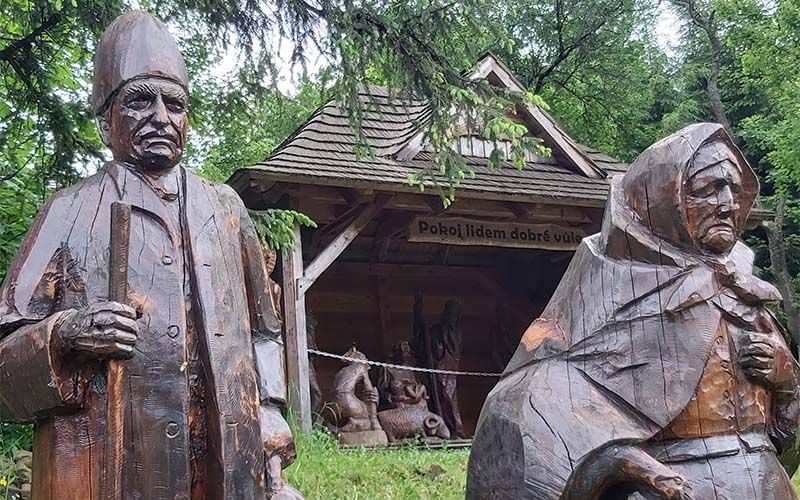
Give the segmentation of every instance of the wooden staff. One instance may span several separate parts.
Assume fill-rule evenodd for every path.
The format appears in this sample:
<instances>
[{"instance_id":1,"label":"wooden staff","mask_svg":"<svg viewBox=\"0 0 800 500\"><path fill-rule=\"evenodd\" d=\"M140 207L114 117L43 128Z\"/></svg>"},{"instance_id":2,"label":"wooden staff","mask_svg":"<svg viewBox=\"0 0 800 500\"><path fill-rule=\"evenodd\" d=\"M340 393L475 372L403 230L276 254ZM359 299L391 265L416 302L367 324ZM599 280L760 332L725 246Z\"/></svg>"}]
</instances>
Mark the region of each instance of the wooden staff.
<instances>
[{"instance_id":1,"label":"wooden staff","mask_svg":"<svg viewBox=\"0 0 800 500\"><path fill-rule=\"evenodd\" d=\"M108 362L106 431L106 458L105 462L106 478L106 494L104 498L108 500L120 500L124 497L122 488L125 412L127 405L125 390L125 360L113 359ZM111 205L110 271L109 276L109 301L127 303L128 287L128 269L131 217L131 205L120 201L115 201Z\"/></svg>"}]
</instances>

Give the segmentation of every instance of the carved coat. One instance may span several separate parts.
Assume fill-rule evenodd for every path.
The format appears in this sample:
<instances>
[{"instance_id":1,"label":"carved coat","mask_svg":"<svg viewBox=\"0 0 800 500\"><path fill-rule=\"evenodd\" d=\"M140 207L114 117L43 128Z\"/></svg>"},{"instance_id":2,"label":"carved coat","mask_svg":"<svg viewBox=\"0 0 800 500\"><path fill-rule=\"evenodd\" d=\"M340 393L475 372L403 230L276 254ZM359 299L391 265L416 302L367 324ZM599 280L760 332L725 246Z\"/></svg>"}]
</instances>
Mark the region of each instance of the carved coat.
<instances>
[{"instance_id":1,"label":"carved coat","mask_svg":"<svg viewBox=\"0 0 800 500\"><path fill-rule=\"evenodd\" d=\"M264 499L265 477L258 376L253 353L253 340L272 337L281 330L279 321L269 302L268 279L257 235L241 201L229 186L217 185L185 172L177 199L163 198L138 174L112 161L95 175L52 196L38 215L9 271L0 296L0 421L35 422L33 498L40 500L102 500L106 402L103 364L78 362L64 353L55 341L54 328L66 310L108 298L110 202L118 199L133 204L129 274L129 303L141 307L140 330L134 357L126 362L130 406L126 413L123 487L128 499L196 499L200 490L208 500ZM192 377L199 377L205 413L201 445L190 444L189 419ZM282 367L264 363L261 397L281 399ZM190 468L200 463L205 473L190 487ZM202 371L192 374L191 348L194 342ZM195 341L187 344L187 328Z\"/></svg>"},{"instance_id":2,"label":"carved coat","mask_svg":"<svg viewBox=\"0 0 800 500\"><path fill-rule=\"evenodd\" d=\"M527 330L504 375L486 401L477 426L468 471L467 500L559 500L572 476L580 476L590 454L616 443L646 443L682 414L694 397L719 329L725 328L735 336L750 330L772 334L778 349L776 360L784 369L798 369L766 304L781 299L775 288L752 275L753 253L740 241L725 258L702 258L669 242L689 241L679 217L685 171L695 151L708 141L728 138L717 125L703 124L689 128L651 147L637 159L627 174L627 190L619 179L613 182L602 233L584 239L544 313ZM788 478L775 459L775 449L795 431L797 417L796 390L783 405L767 397L767 428L753 429L752 440L765 449L759 464L736 463L722 474L723 483L749 469L757 492L721 487L716 498L785 499L794 498ZM738 221L744 223L757 191L757 178L742 158L744 187ZM637 194L643 197L647 187L654 203L661 203L648 228L631 211ZM734 432L733 448L714 450L722 456L736 455L741 445ZM667 193L658 201L652 193Z\"/></svg>"}]
</instances>

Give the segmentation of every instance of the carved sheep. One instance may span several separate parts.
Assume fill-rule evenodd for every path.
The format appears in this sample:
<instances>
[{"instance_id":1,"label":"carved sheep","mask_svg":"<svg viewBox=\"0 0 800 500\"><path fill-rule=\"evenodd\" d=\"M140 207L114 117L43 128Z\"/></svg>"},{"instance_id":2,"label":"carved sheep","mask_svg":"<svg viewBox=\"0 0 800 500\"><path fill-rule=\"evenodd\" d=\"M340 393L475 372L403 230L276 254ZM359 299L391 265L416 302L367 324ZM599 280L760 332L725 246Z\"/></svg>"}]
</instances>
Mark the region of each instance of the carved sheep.
<instances>
[{"instance_id":1,"label":"carved sheep","mask_svg":"<svg viewBox=\"0 0 800 500\"><path fill-rule=\"evenodd\" d=\"M425 436L446 439L450 439L450 432L441 417L424 408L416 407L402 407L378 412L378 419L390 442L414 436L417 432L422 432Z\"/></svg>"}]
</instances>

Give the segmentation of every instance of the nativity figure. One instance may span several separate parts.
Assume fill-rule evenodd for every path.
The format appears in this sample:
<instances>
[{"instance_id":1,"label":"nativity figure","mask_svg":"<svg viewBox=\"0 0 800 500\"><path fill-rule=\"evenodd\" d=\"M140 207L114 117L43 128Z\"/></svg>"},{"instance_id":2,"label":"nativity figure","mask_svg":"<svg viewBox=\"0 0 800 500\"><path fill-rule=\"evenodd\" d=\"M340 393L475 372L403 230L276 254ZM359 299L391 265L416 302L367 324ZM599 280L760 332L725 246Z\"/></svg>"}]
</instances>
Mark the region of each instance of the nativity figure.
<instances>
[{"instance_id":1,"label":"nativity figure","mask_svg":"<svg viewBox=\"0 0 800 500\"><path fill-rule=\"evenodd\" d=\"M413 341L412 350L417 359L423 361L426 368L450 372L459 371L463 338L459 323L461 316L461 304L453 299L447 301L439 321L429 328L426 327L423 309L423 292L416 289L414 301ZM463 439L465 435L457 394L457 376L451 373L431 373L429 379L428 394L432 396L432 411L443 418L453 439Z\"/></svg>"}]
</instances>

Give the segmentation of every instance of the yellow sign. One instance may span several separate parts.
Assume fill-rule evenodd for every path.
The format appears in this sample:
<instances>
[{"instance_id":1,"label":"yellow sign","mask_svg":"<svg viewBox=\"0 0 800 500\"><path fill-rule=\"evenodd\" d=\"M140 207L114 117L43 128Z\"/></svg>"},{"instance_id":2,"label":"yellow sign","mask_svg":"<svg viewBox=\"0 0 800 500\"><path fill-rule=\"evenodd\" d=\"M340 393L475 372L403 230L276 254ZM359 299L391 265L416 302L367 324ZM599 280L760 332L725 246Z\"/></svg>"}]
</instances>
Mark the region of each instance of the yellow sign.
<instances>
[{"instance_id":1,"label":"yellow sign","mask_svg":"<svg viewBox=\"0 0 800 500\"><path fill-rule=\"evenodd\" d=\"M509 222L494 222L473 220L462 218L421 217L414 218L409 230L408 240L412 242L427 242L458 245L474 245L504 247L535 248L555 250L575 250L586 234L582 229L552 224L533 224Z\"/></svg>"}]
</instances>

